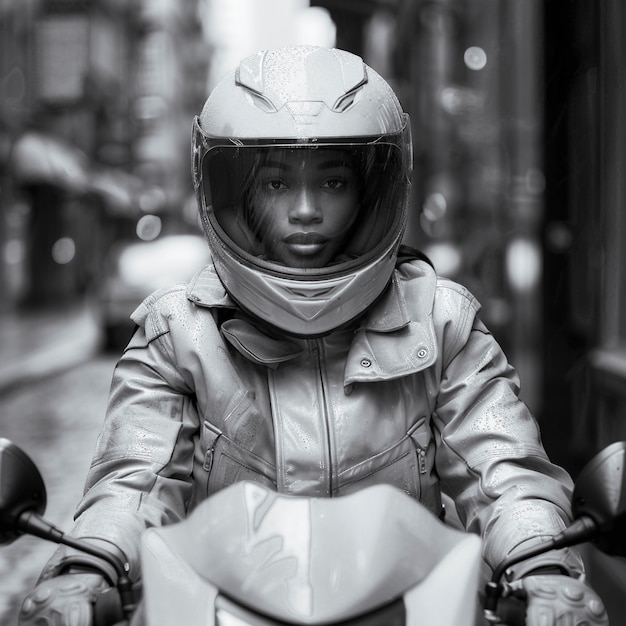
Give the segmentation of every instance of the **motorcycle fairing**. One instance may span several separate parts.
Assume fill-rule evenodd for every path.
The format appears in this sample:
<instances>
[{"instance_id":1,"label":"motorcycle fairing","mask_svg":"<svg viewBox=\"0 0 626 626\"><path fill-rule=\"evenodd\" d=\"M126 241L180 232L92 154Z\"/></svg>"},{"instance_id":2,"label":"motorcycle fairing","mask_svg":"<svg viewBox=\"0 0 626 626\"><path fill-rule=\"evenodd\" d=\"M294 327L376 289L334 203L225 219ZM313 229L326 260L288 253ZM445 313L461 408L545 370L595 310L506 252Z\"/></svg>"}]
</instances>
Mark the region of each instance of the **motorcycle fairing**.
<instances>
[{"instance_id":1,"label":"motorcycle fairing","mask_svg":"<svg viewBox=\"0 0 626 626\"><path fill-rule=\"evenodd\" d=\"M374 611L404 596L407 624L420 613L420 623L465 624L468 613L473 615L481 556L481 540L447 527L415 500L390 485L377 485L340 498L313 498L278 494L256 483L242 482L223 490L206 500L183 522L168 527L148 530L144 535L142 553L147 625L154 626L176 623L203 626L215 623L218 593L269 618L292 624L329 624L342 622ZM435 621L423 621L424 603L433 605L431 615L437 614ZM439 619L442 608L448 621Z\"/></svg>"}]
</instances>

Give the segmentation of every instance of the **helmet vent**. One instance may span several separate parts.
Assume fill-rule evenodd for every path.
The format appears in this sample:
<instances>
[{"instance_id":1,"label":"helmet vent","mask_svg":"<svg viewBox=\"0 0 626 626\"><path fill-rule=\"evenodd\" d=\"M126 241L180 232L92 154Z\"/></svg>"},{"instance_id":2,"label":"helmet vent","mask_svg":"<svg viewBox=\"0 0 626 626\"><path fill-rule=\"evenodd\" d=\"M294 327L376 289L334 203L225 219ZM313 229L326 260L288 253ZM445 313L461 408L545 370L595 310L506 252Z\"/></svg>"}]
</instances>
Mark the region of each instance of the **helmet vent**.
<instances>
[{"instance_id":1,"label":"helmet vent","mask_svg":"<svg viewBox=\"0 0 626 626\"><path fill-rule=\"evenodd\" d=\"M334 290L334 286L320 288L319 286L309 287L300 286L300 288L296 288L284 287L285 291L286 291L297 297L310 298L318 298L327 294Z\"/></svg>"},{"instance_id":2,"label":"helmet vent","mask_svg":"<svg viewBox=\"0 0 626 626\"><path fill-rule=\"evenodd\" d=\"M361 91L360 89L356 89L339 98L335 104L333 108L333 112L345 112L350 108L361 98L357 97L360 95Z\"/></svg>"},{"instance_id":3,"label":"helmet vent","mask_svg":"<svg viewBox=\"0 0 626 626\"><path fill-rule=\"evenodd\" d=\"M246 91L245 96L249 103L253 105L256 108L266 113L275 113L277 109L269 99L265 97L260 94L253 91Z\"/></svg>"},{"instance_id":4,"label":"helmet vent","mask_svg":"<svg viewBox=\"0 0 626 626\"><path fill-rule=\"evenodd\" d=\"M290 102L285 105L286 108L293 117L296 123L300 125L313 124L317 122L320 114L323 109L325 103L321 102L310 101L302 102L294 101L296 102Z\"/></svg>"}]
</instances>

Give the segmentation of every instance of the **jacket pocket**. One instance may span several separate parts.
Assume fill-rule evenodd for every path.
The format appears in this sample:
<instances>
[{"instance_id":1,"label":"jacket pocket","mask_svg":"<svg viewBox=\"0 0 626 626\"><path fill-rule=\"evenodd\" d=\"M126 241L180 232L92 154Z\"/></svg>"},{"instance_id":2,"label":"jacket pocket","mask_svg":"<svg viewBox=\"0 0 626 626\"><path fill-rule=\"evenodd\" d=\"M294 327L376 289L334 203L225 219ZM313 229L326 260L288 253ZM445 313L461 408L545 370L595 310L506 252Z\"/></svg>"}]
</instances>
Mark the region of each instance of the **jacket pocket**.
<instances>
[{"instance_id":1,"label":"jacket pocket","mask_svg":"<svg viewBox=\"0 0 626 626\"><path fill-rule=\"evenodd\" d=\"M436 515L441 516L442 510L438 479L434 466L435 446L434 439L431 435L426 417L420 417L417 421L398 442L368 459L348 468L340 473L338 486L334 495L344 495L374 484L390 484L402 490L417 499Z\"/></svg>"},{"instance_id":2,"label":"jacket pocket","mask_svg":"<svg viewBox=\"0 0 626 626\"><path fill-rule=\"evenodd\" d=\"M248 480L276 489L276 468L265 460L232 441L220 430L208 421L204 421L203 436L205 451L203 468L207 473L206 495L210 495L237 482Z\"/></svg>"},{"instance_id":3,"label":"jacket pocket","mask_svg":"<svg viewBox=\"0 0 626 626\"><path fill-rule=\"evenodd\" d=\"M333 491L333 495L346 495L372 485L385 484L391 484L419 500L420 494L420 486L415 467L415 457L410 440L406 437L401 441L390 448L356 465L350 467L340 473L337 486Z\"/></svg>"},{"instance_id":4,"label":"jacket pocket","mask_svg":"<svg viewBox=\"0 0 626 626\"><path fill-rule=\"evenodd\" d=\"M390 446L367 459L342 471L339 476L339 483L335 495L343 495L376 484L390 484L399 488L413 497L420 499L422 491L421 480L421 463L425 462L426 458L425 454L421 455L418 448L412 438L412 433L420 425L425 425L425 417L414 426L399 440Z\"/></svg>"}]
</instances>

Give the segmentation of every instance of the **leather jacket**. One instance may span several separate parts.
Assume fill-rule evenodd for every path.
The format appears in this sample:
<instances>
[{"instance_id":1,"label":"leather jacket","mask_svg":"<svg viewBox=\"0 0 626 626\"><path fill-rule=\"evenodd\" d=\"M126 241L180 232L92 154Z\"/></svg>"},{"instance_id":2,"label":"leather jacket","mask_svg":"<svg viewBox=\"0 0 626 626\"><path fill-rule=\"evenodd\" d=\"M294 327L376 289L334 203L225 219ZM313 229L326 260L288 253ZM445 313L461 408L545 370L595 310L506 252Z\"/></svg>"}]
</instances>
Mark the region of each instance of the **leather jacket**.
<instances>
[{"instance_id":1,"label":"leather jacket","mask_svg":"<svg viewBox=\"0 0 626 626\"><path fill-rule=\"evenodd\" d=\"M177 522L208 495L240 480L255 480L286 493L336 497L375 483L390 483L416 497L437 515L442 516L441 491L452 499L464 528L483 536L485 561L493 567L509 553L561 530L570 518L571 480L564 470L550 463L542 446L537 423L518 397L518 377L495 340L478 318L479 303L463 286L437 276L426 262L415 260L399 264L385 293L358 323L315 340L279 336L244 314L229 297L210 264L187 285L161 290L148 297L132 316L138 328L115 369L109 405L72 535L102 540L123 550L131 564L131 575L138 577L140 535L146 527ZM543 565L558 564L575 574L583 569L578 553L562 550L517 566L516 576ZM77 558L62 552L50 561L48 576Z\"/></svg>"}]
</instances>

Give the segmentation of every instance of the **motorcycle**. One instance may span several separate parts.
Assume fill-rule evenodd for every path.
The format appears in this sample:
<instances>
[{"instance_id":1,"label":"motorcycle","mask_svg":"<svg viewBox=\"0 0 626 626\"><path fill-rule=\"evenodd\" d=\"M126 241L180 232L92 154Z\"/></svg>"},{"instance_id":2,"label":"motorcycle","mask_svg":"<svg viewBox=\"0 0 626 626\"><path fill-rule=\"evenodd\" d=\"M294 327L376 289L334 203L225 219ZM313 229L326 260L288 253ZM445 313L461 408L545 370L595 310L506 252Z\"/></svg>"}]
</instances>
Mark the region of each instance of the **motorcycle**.
<instances>
[{"instance_id":1,"label":"motorcycle","mask_svg":"<svg viewBox=\"0 0 626 626\"><path fill-rule=\"evenodd\" d=\"M240 482L208 498L184 520L168 527L148 529L143 535L141 560L143 588L140 598L128 577L129 565L89 542L70 537L44 519L46 488L36 465L18 446L0 438L0 545L9 543L26 533L98 556L116 568L117 585L97 598L93 607L93 626L170 626L177 623L192 626L261 626L299 624L332 624L352 626L435 624L442 626L466 626L477 612L482 563L480 538L447 526L418 502L394 487L380 484L340 498L311 498L278 494L257 483ZM524 607L511 584L503 580L509 566L547 551L592 541L606 554L626 556L626 493L622 487L626 476L626 442L616 442L595 456L579 475L573 495L574 522L558 536L505 560L495 570L482 595L482 616L489 624L524 624Z\"/></svg>"}]
</instances>

